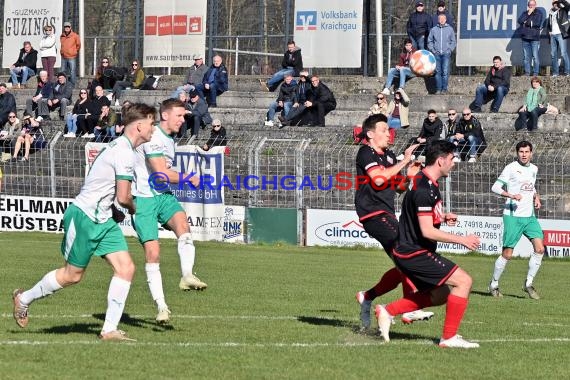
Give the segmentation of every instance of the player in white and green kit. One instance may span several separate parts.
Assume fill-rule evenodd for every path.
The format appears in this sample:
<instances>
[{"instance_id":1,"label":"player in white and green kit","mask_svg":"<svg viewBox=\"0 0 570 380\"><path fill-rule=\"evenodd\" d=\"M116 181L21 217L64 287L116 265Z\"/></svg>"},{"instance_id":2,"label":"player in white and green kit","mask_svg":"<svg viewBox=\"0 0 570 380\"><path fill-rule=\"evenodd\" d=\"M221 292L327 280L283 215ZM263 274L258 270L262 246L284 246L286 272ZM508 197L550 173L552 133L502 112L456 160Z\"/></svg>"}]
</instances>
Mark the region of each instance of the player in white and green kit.
<instances>
[{"instance_id":1,"label":"player in white and green kit","mask_svg":"<svg viewBox=\"0 0 570 380\"><path fill-rule=\"evenodd\" d=\"M155 108L141 103L135 103L125 111L123 118L125 124L124 135L108 144L95 159L79 194L65 212L63 219L65 233L61 246L61 251L64 257L65 265L46 274L35 286L28 290L16 289L13 293L14 317L18 325L23 328L28 325L28 308L33 301L48 296L61 289L80 282L92 256L102 257L112 266L114 274L109 285L105 321L99 336L102 340L132 340L122 331L117 328L123 312L135 270L135 266L128 251L126 241L114 217L113 204L115 200L134 215L135 207L131 193L131 184L134 174L134 149L151 138L156 111Z\"/></svg>"},{"instance_id":2,"label":"player in white and green kit","mask_svg":"<svg viewBox=\"0 0 570 380\"><path fill-rule=\"evenodd\" d=\"M167 226L175 233L178 240L178 253L180 261L182 276L179 285L180 289L185 290L194 289L199 290L204 289L208 286L193 274L193 269L195 258L195 249L185 211L178 202L165 183L177 184L180 179L180 174L172 169L175 152L175 147L172 135L178 132L184 120L184 116L186 111L183 103L177 99L167 99L160 105L160 124L156 127L150 142L142 145L136 149L135 172L135 180L133 184L133 192L137 209L134 218L134 226L145 252L147 280L151 294L158 308L156 319L158 323L169 323L171 312L166 303L164 294L160 269L160 247L158 239L158 224ZM199 177L195 175L188 180L196 187L199 183ZM184 174L182 178L188 178L188 174Z\"/></svg>"},{"instance_id":3,"label":"player in white and green kit","mask_svg":"<svg viewBox=\"0 0 570 380\"><path fill-rule=\"evenodd\" d=\"M492 188L493 192L507 198L503 215L504 228L503 237L503 248L502 255L496 260L492 279L489 285L489 292L495 297L501 297L502 295L499 290L499 280L505 268L513 253L513 249L523 235L527 237L532 243L534 251L530 257L527 277L523 285L523 290L533 299L540 299L539 295L533 285L533 281L539 270L545 250L543 240L543 232L533 210L541 208L540 198L535 186L538 168L530 162L532 157L532 144L527 141L521 141L516 146L517 160L506 166Z\"/></svg>"}]
</instances>

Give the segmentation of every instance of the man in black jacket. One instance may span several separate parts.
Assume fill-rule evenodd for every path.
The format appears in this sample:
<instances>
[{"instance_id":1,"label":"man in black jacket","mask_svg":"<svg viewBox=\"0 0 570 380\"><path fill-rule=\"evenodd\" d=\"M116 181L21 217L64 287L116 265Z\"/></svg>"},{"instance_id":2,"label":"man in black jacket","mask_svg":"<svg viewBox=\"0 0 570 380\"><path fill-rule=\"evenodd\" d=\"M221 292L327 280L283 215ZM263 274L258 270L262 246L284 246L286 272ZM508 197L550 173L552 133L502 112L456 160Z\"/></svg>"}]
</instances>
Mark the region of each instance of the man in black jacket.
<instances>
[{"instance_id":1,"label":"man in black jacket","mask_svg":"<svg viewBox=\"0 0 570 380\"><path fill-rule=\"evenodd\" d=\"M433 22L432 16L424 12L424 5L423 1L416 1L416 12L411 13L407 24L407 33L412 42L415 49L427 49L427 36L434 25Z\"/></svg>"},{"instance_id":2,"label":"man in black jacket","mask_svg":"<svg viewBox=\"0 0 570 380\"><path fill-rule=\"evenodd\" d=\"M64 120L66 113L66 108L71 102L73 88L73 84L67 80L67 75L63 72L57 73L57 81L55 84L51 97L47 100L47 104L50 111L58 109L59 111L60 120Z\"/></svg>"},{"instance_id":3,"label":"man in black jacket","mask_svg":"<svg viewBox=\"0 0 570 380\"><path fill-rule=\"evenodd\" d=\"M301 49L296 46L295 42L292 40L287 43L287 51L285 51L282 63L282 69L278 71L266 82L264 82L260 79L262 90L267 91L275 91L281 82L284 80L285 74L290 73L295 77L299 75L303 68Z\"/></svg>"},{"instance_id":4,"label":"man in black jacket","mask_svg":"<svg viewBox=\"0 0 570 380\"><path fill-rule=\"evenodd\" d=\"M488 72L485 79L484 84L478 86L476 90L476 96L474 101L470 104L469 108L474 112L481 112L482 105L493 99L491 106L491 112L498 112L504 98L509 91L510 86L511 72L510 68L505 67L500 56L495 56L493 59L493 65Z\"/></svg>"},{"instance_id":5,"label":"man in black jacket","mask_svg":"<svg viewBox=\"0 0 570 380\"><path fill-rule=\"evenodd\" d=\"M280 88L279 93L277 100L271 103L268 110L265 123L265 126L273 127L274 123L274 118L277 111L281 110L284 117L289 113L293 105L295 98L295 94L297 86L297 83L294 81L291 73L287 73L285 76L285 81Z\"/></svg>"},{"instance_id":6,"label":"man in black jacket","mask_svg":"<svg viewBox=\"0 0 570 380\"><path fill-rule=\"evenodd\" d=\"M304 104L305 108L301 114L296 117L300 119L295 124L295 119L291 120L291 124L318 126L325 127L325 115L336 108L336 100L331 90L326 85L322 83L317 75L313 75L311 78L311 86L310 90L307 94L307 99Z\"/></svg>"},{"instance_id":7,"label":"man in black jacket","mask_svg":"<svg viewBox=\"0 0 570 380\"><path fill-rule=\"evenodd\" d=\"M480 122L475 116L473 116L469 108L464 108L461 119L458 123L455 135L448 138L448 141L452 143L458 147L453 155L455 155L454 162L458 162L460 159L460 151L467 146L469 147L469 157L468 162L472 163L476 162L477 155L483 153L486 147L486 142Z\"/></svg>"},{"instance_id":8,"label":"man in black jacket","mask_svg":"<svg viewBox=\"0 0 570 380\"><path fill-rule=\"evenodd\" d=\"M436 111L432 109L427 111L427 116L424 120L419 135L415 138L411 138L409 142L407 147L415 144L419 144L417 148L413 151L415 156L424 156L425 152L426 146L436 140L440 140L443 128L443 123L437 115ZM398 160L402 160L405 156L400 154L397 158Z\"/></svg>"},{"instance_id":9,"label":"man in black jacket","mask_svg":"<svg viewBox=\"0 0 570 380\"><path fill-rule=\"evenodd\" d=\"M28 41L24 41L23 47L20 51L18 59L10 68L10 73L13 86L17 88L25 87L27 80L31 77L35 75L37 70L36 66L37 58L37 51L33 49L32 44ZM18 75L21 75L21 86L18 80Z\"/></svg>"},{"instance_id":10,"label":"man in black jacket","mask_svg":"<svg viewBox=\"0 0 570 380\"><path fill-rule=\"evenodd\" d=\"M0 126L4 126L8 120L10 112L16 113L16 103L14 95L7 91L7 87L5 83L0 83Z\"/></svg>"},{"instance_id":11,"label":"man in black jacket","mask_svg":"<svg viewBox=\"0 0 570 380\"><path fill-rule=\"evenodd\" d=\"M569 77L570 73L570 60L568 55L566 39L570 36L570 21L568 17L568 12L570 8L570 3L565 0L554 0L552 3L552 7L548 14L546 27L549 33L550 39L552 70L552 76L559 76L558 52L558 48L560 48L560 55L564 62L564 74Z\"/></svg>"}]
</instances>

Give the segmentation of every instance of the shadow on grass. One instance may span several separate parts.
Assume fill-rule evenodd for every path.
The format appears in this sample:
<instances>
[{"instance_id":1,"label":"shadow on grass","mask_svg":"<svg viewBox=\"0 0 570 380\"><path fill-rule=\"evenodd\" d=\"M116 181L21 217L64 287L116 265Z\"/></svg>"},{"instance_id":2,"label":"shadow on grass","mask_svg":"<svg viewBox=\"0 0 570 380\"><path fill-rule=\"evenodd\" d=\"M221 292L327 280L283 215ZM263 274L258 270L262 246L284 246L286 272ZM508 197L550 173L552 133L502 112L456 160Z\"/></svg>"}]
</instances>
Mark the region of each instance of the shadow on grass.
<instances>
[{"instance_id":1,"label":"shadow on grass","mask_svg":"<svg viewBox=\"0 0 570 380\"><path fill-rule=\"evenodd\" d=\"M175 330L173 326L168 324L164 324L158 325L154 319L150 320L132 317L128 314L124 313L119 323L122 324L133 327L146 328L151 327L153 331L161 332L166 331L170 331ZM106 320L105 319L105 314L100 313L98 314L93 314L93 317L102 321Z\"/></svg>"},{"instance_id":2,"label":"shadow on grass","mask_svg":"<svg viewBox=\"0 0 570 380\"><path fill-rule=\"evenodd\" d=\"M471 291L471 294L477 295L485 297L489 297L494 298L488 291ZM507 297L519 299L524 299L529 298L522 295L520 295L501 293L503 294L503 298L507 298Z\"/></svg>"},{"instance_id":3,"label":"shadow on grass","mask_svg":"<svg viewBox=\"0 0 570 380\"><path fill-rule=\"evenodd\" d=\"M101 327L99 324L93 323L73 323L60 326L55 326L47 328L40 330L41 333L48 334L62 334L79 333L83 334L96 335L100 333Z\"/></svg>"}]
</instances>

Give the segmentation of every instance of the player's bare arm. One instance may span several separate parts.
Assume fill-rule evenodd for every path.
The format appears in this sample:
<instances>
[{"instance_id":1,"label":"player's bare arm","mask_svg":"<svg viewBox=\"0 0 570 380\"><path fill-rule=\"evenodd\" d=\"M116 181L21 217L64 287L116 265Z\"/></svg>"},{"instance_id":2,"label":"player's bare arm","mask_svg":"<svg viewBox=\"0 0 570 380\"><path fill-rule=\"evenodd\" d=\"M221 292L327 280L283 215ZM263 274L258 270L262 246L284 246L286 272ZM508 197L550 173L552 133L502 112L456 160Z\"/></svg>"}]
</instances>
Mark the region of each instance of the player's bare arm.
<instances>
[{"instance_id":1,"label":"player's bare arm","mask_svg":"<svg viewBox=\"0 0 570 380\"><path fill-rule=\"evenodd\" d=\"M380 187L383 185L393 177L400 173L402 169L409 165L412 160L412 154L415 149L420 145L414 144L405 150L404 155L404 159L395 165L385 169L377 166L369 170L368 174L376 186ZM404 191L407 186L407 182L404 186Z\"/></svg>"},{"instance_id":2,"label":"player's bare arm","mask_svg":"<svg viewBox=\"0 0 570 380\"><path fill-rule=\"evenodd\" d=\"M464 236L448 233L434 227L433 223L433 219L431 215L418 215L418 217L420 228L424 237L431 240L441 242L460 244L471 250L474 250L478 248L481 239L477 236L472 234Z\"/></svg>"},{"instance_id":3,"label":"player's bare arm","mask_svg":"<svg viewBox=\"0 0 570 380\"><path fill-rule=\"evenodd\" d=\"M126 208L131 215L135 215L135 209L136 209L131 192L131 181L127 180L122 180L120 179L116 181L116 198L118 203L122 206Z\"/></svg>"},{"instance_id":4,"label":"player's bare arm","mask_svg":"<svg viewBox=\"0 0 570 380\"><path fill-rule=\"evenodd\" d=\"M166 160L164 157L152 157L146 159L153 173L164 173L168 178L170 183L176 184L179 183L181 177L179 173L167 167ZM196 172L189 180L192 185L196 187L199 185L199 177ZM182 178L185 178L189 175L185 173Z\"/></svg>"},{"instance_id":5,"label":"player's bare arm","mask_svg":"<svg viewBox=\"0 0 570 380\"><path fill-rule=\"evenodd\" d=\"M516 201L520 201L522 199L522 195L520 194L512 194L507 191L505 191L503 187L505 185L497 180L492 187L492 191L497 194L503 197L516 200Z\"/></svg>"}]
</instances>

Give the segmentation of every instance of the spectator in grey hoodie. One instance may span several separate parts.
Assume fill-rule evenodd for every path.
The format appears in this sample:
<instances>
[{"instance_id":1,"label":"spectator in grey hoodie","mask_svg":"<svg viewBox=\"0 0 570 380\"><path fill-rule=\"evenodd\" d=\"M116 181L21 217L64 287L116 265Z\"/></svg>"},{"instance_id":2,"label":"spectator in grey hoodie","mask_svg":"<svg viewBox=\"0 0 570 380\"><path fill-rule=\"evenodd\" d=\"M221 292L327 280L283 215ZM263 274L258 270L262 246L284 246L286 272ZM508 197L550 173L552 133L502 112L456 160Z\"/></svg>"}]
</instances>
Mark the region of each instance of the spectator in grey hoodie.
<instances>
[{"instance_id":1,"label":"spectator in grey hoodie","mask_svg":"<svg viewBox=\"0 0 570 380\"><path fill-rule=\"evenodd\" d=\"M452 27L447 24L445 14L438 14L438 24L431 29L428 38L428 48L434 55L436 59L436 72L435 76L436 82L436 94L447 94L448 89L449 69L451 54L456 46L456 40L455 33Z\"/></svg>"},{"instance_id":2,"label":"spectator in grey hoodie","mask_svg":"<svg viewBox=\"0 0 570 380\"><path fill-rule=\"evenodd\" d=\"M71 103L71 100L73 88L73 84L67 80L66 74L63 72L57 73L57 81L53 89L52 95L47 102L48 107L50 111L54 110L59 109L60 120L65 120L66 110L67 106Z\"/></svg>"}]
</instances>

